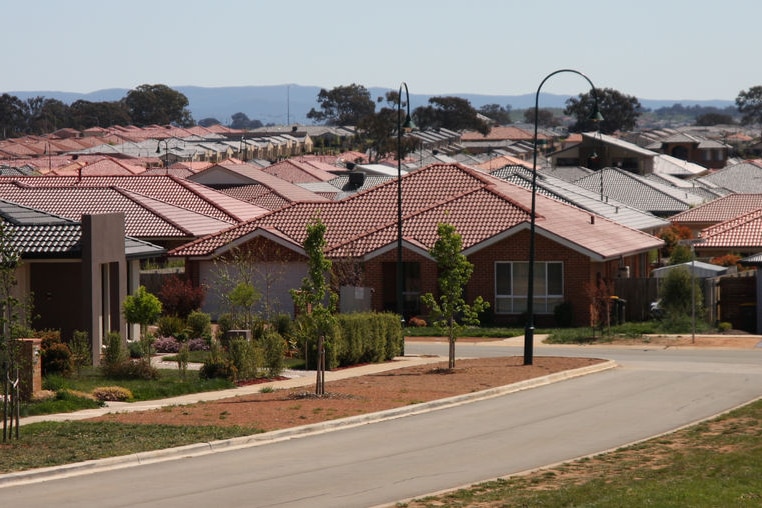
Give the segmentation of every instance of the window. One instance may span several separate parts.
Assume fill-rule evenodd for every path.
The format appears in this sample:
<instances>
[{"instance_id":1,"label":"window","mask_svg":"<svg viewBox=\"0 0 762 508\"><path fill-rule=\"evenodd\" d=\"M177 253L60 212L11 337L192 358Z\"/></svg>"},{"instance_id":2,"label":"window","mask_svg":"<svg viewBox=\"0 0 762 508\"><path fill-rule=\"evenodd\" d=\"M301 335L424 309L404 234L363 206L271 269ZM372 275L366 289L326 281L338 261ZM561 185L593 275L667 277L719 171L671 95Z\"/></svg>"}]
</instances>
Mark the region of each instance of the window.
<instances>
[{"instance_id":1,"label":"window","mask_svg":"<svg viewBox=\"0 0 762 508\"><path fill-rule=\"evenodd\" d=\"M527 307L528 277L529 262L496 262L495 267L495 313L500 314L519 314L526 311ZM563 262L536 262L534 277L534 313L539 314L551 314L556 306L564 301L563 290Z\"/></svg>"}]
</instances>

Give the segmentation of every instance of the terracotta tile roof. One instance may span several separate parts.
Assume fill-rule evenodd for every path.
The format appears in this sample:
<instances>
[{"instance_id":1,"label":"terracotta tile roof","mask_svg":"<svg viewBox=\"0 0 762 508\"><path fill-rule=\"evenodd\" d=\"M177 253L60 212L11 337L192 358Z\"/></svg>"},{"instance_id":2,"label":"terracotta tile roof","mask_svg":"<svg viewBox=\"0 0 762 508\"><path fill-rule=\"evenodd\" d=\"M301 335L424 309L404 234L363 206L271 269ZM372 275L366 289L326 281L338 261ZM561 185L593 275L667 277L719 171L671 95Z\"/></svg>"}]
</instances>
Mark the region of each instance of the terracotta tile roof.
<instances>
[{"instance_id":1,"label":"terracotta tile roof","mask_svg":"<svg viewBox=\"0 0 762 508\"><path fill-rule=\"evenodd\" d=\"M674 223L686 224L693 223L718 223L733 219L749 212L762 208L762 194L730 194L677 214L670 217L670 221Z\"/></svg>"},{"instance_id":2,"label":"terracotta tile roof","mask_svg":"<svg viewBox=\"0 0 762 508\"><path fill-rule=\"evenodd\" d=\"M267 213L265 209L236 199L202 185L187 180L164 175L136 175L134 176L110 176L96 177L84 176L80 178L71 176L15 177L0 177L0 182L18 181L19 185L38 188L53 187L65 188L84 187L113 187L141 194L204 215L229 223L239 222L252 219Z\"/></svg>"},{"instance_id":3,"label":"terracotta tile roof","mask_svg":"<svg viewBox=\"0 0 762 508\"><path fill-rule=\"evenodd\" d=\"M322 163L316 163L292 159L288 159L261 169L265 172L288 182L295 183L301 183L327 181L335 177L337 175L328 171L328 167L335 167ZM317 167L319 164L323 167Z\"/></svg>"},{"instance_id":4,"label":"terracotta tile roof","mask_svg":"<svg viewBox=\"0 0 762 508\"><path fill-rule=\"evenodd\" d=\"M408 246L425 250L431 247L436 239L436 224L443 221L451 222L463 238L464 251L475 251L491 243L494 239L512 235L515 231L528 228L531 191L456 163L431 165L404 176L402 180L403 197L402 206L404 239ZM283 241L300 248L306 234L305 225L317 215L326 225L327 253L331 256L372 256L374 252L392 247L396 243L397 205L397 183L395 179L341 201L326 203L299 203L178 248L169 254L176 256L207 257L225 250L232 242L239 243L254 235L275 234ZM591 214L538 195L537 231L597 259L610 259L659 247L662 240L600 217L591 218Z\"/></svg>"},{"instance_id":5,"label":"terracotta tile roof","mask_svg":"<svg viewBox=\"0 0 762 508\"><path fill-rule=\"evenodd\" d=\"M701 234L702 243L698 246L702 249L722 247L744 252L752 252L762 249L762 207L737 217L704 229Z\"/></svg>"},{"instance_id":6,"label":"terracotta tile roof","mask_svg":"<svg viewBox=\"0 0 762 508\"><path fill-rule=\"evenodd\" d=\"M471 166L490 173L496 170L509 166L522 166L531 170L533 166L532 162L523 160L519 158L506 155L495 157L479 164L474 164Z\"/></svg>"},{"instance_id":7,"label":"terracotta tile roof","mask_svg":"<svg viewBox=\"0 0 762 508\"><path fill-rule=\"evenodd\" d=\"M77 167L71 165L66 167L54 169L47 175L68 176L106 176L129 176L139 174L145 171L145 166L136 165L133 161L128 161L102 156L96 160Z\"/></svg>"},{"instance_id":8,"label":"terracotta tile roof","mask_svg":"<svg viewBox=\"0 0 762 508\"><path fill-rule=\"evenodd\" d=\"M111 213L118 210L125 214L125 233L130 236L155 239L184 238L194 238L215 232L228 227L230 223L199 214L143 196L123 190L108 187L26 188L11 184L0 184L0 195L4 199L32 208L45 211L75 221L80 221L83 214Z\"/></svg>"},{"instance_id":9,"label":"terracotta tile roof","mask_svg":"<svg viewBox=\"0 0 762 508\"><path fill-rule=\"evenodd\" d=\"M230 163L221 163L213 166L192 176L189 180L219 189L226 194L271 210L278 209L288 204L296 202L323 202L329 199L282 179L267 172L258 167L243 163L236 164ZM253 189L251 184L256 184L265 188L267 192ZM234 190L242 184L246 189Z\"/></svg>"},{"instance_id":10,"label":"terracotta tile roof","mask_svg":"<svg viewBox=\"0 0 762 508\"><path fill-rule=\"evenodd\" d=\"M222 192L237 199L248 202L269 210L277 210L285 207L293 203L293 202L278 194L264 185L260 184L250 184L218 189Z\"/></svg>"},{"instance_id":11,"label":"terracotta tile roof","mask_svg":"<svg viewBox=\"0 0 762 508\"><path fill-rule=\"evenodd\" d=\"M534 137L534 133L529 131L512 126L494 126L486 136L476 131L466 131L461 134L461 141L503 140L520 141L533 141ZM538 139L548 139L545 135L538 133Z\"/></svg>"}]
</instances>

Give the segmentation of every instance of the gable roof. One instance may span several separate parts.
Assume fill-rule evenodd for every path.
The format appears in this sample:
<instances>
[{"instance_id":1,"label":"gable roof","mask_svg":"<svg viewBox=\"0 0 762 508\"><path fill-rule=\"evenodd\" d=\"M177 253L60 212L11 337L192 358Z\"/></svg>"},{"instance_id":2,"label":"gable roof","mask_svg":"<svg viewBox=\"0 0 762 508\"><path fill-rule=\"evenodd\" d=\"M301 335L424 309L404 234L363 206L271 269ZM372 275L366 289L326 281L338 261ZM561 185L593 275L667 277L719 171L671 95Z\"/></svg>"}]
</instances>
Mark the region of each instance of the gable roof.
<instances>
[{"instance_id":1,"label":"gable roof","mask_svg":"<svg viewBox=\"0 0 762 508\"><path fill-rule=\"evenodd\" d=\"M167 175L134 175L130 176L79 177L69 176L20 177L0 177L0 183L15 181L20 186L38 188L112 187L129 191L146 196L204 215L229 223L245 221L265 214L267 210L249 203L236 199L197 183Z\"/></svg>"},{"instance_id":2,"label":"gable roof","mask_svg":"<svg viewBox=\"0 0 762 508\"><path fill-rule=\"evenodd\" d=\"M612 198L635 208L662 216L669 216L687 209L702 202L702 198L685 190L663 185L619 168L604 168L594 173L572 182L591 191L601 193Z\"/></svg>"},{"instance_id":3,"label":"gable roof","mask_svg":"<svg viewBox=\"0 0 762 508\"><path fill-rule=\"evenodd\" d=\"M699 179L701 181L710 183L730 190L737 193L762 193L762 167L756 165L751 163L741 163L721 169Z\"/></svg>"},{"instance_id":4,"label":"gable roof","mask_svg":"<svg viewBox=\"0 0 762 508\"><path fill-rule=\"evenodd\" d=\"M456 163L452 164L433 164L402 177L403 200L402 207L404 241L408 247L425 253L436 242L436 225L443 221L451 223L462 237L464 252L474 252L518 231L528 229L531 191ZM301 246L306 235L306 224L318 215L326 226L327 255L334 257L370 257L395 247L397 235L397 181L390 181L357 194L342 201L323 203L299 203L174 249L169 255L203 258L213 257L263 231L276 232L291 246ZM659 247L663 242L657 238L581 210L538 195L536 231L596 260L613 259Z\"/></svg>"},{"instance_id":5,"label":"gable roof","mask_svg":"<svg viewBox=\"0 0 762 508\"><path fill-rule=\"evenodd\" d=\"M247 164L235 164L224 163L215 165L188 178L189 180L209 186L217 188L226 194L270 210L275 210L294 202L318 202L329 201L326 197L319 195L304 188L273 175L257 167ZM247 188L244 190L240 189L241 185Z\"/></svg>"},{"instance_id":6,"label":"gable roof","mask_svg":"<svg viewBox=\"0 0 762 508\"><path fill-rule=\"evenodd\" d=\"M331 171L339 169L334 166L317 161L291 158L274 164L261 169L262 171L291 183L302 183L328 181L337 175Z\"/></svg>"},{"instance_id":7,"label":"gable roof","mask_svg":"<svg viewBox=\"0 0 762 508\"><path fill-rule=\"evenodd\" d=\"M22 205L52 213L78 222L83 214L95 214L122 211L125 215L125 230L128 235L143 238L180 238L197 237L212 233L228 227L232 222L222 220L194 212L139 194L121 189L109 187L25 187L12 183L0 183L0 194L3 198Z\"/></svg>"},{"instance_id":8,"label":"gable roof","mask_svg":"<svg viewBox=\"0 0 762 508\"><path fill-rule=\"evenodd\" d=\"M762 208L762 193L756 194L730 194L674 215L669 220L674 223L686 224L695 223L718 223L726 221L755 210Z\"/></svg>"},{"instance_id":9,"label":"gable roof","mask_svg":"<svg viewBox=\"0 0 762 508\"><path fill-rule=\"evenodd\" d=\"M762 207L734 218L706 228L701 233L702 242L697 247L702 249L711 248L725 248L745 252L752 252L762 250Z\"/></svg>"},{"instance_id":10,"label":"gable roof","mask_svg":"<svg viewBox=\"0 0 762 508\"><path fill-rule=\"evenodd\" d=\"M537 191L548 196L635 229L643 231L653 231L669 225L670 221L658 217L650 213L629 206L606 196L602 198L599 194L585 188L552 176L547 172L538 172L536 181ZM513 167L494 171L492 175L531 189L532 179L531 171L526 169Z\"/></svg>"},{"instance_id":11,"label":"gable roof","mask_svg":"<svg viewBox=\"0 0 762 508\"><path fill-rule=\"evenodd\" d=\"M71 220L5 200L0 200L0 219L7 227L9 244L25 259L56 258L79 258L82 254L82 227L80 222ZM131 237L125 236L125 253L128 259L155 257L163 254L166 249Z\"/></svg>"}]
</instances>

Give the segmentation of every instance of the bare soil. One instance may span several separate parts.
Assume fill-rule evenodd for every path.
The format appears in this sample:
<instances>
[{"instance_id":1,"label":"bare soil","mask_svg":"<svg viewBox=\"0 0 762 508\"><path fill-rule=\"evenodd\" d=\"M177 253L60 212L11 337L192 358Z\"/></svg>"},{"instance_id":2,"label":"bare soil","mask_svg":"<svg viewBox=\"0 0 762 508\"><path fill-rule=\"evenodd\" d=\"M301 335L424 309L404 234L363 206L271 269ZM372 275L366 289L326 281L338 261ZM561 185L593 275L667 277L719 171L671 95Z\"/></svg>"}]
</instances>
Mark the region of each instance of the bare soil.
<instances>
[{"instance_id":1,"label":"bare soil","mask_svg":"<svg viewBox=\"0 0 762 508\"><path fill-rule=\"evenodd\" d=\"M108 414L91 420L174 425L237 425L264 431L270 431L385 410L470 393L598 363L604 360L590 358L534 357L533 365L524 366L522 357L458 359L454 370L447 369L447 362L408 367L325 383L325 396L314 397L314 387L306 387L240 396L219 400L138 412Z\"/></svg>"}]
</instances>

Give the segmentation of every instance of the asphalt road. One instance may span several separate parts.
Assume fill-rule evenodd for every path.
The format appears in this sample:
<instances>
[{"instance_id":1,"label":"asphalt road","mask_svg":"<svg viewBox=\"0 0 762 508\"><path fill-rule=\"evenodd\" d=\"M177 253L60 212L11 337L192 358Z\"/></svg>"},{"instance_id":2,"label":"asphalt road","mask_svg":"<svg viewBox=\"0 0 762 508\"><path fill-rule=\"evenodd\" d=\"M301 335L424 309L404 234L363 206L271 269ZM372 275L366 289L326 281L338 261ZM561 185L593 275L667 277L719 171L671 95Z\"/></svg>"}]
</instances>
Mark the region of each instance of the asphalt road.
<instances>
[{"instance_id":1,"label":"asphalt road","mask_svg":"<svg viewBox=\"0 0 762 508\"><path fill-rule=\"evenodd\" d=\"M558 348L535 348L535 354L603 357L616 360L620 366L615 369L460 406L336 431L241 449L0 489L3 506L46 507L198 507L219 506L274 507L366 507L393 504L397 501L515 473L611 449L693 423L762 396L762 349L740 350L665 350L656 348L604 349L588 347ZM457 344L458 356L497 356L522 354L521 349L493 346ZM447 353L445 344L407 344L406 353Z\"/></svg>"}]
</instances>

